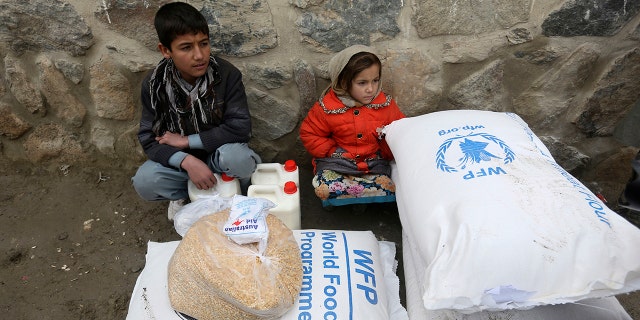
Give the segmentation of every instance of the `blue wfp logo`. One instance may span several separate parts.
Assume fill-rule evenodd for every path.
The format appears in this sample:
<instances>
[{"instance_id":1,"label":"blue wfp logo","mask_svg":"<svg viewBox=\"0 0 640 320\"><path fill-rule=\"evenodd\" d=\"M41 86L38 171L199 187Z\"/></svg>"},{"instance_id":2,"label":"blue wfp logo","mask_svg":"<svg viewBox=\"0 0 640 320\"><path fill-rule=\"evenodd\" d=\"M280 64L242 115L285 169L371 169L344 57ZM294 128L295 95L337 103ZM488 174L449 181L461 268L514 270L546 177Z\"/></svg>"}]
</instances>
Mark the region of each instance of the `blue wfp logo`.
<instances>
[{"instance_id":1,"label":"blue wfp logo","mask_svg":"<svg viewBox=\"0 0 640 320\"><path fill-rule=\"evenodd\" d=\"M486 133L471 133L468 135L462 136L458 135L447 139L442 143L438 149L436 156L436 165L439 170L449 173L467 171L463 179L470 179L490 175L495 175L507 172L500 166L487 166L497 161L505 165L509 164L515 160L515 155L508 145L498 138L493 135Z\"/></svg>"}]
</instances>

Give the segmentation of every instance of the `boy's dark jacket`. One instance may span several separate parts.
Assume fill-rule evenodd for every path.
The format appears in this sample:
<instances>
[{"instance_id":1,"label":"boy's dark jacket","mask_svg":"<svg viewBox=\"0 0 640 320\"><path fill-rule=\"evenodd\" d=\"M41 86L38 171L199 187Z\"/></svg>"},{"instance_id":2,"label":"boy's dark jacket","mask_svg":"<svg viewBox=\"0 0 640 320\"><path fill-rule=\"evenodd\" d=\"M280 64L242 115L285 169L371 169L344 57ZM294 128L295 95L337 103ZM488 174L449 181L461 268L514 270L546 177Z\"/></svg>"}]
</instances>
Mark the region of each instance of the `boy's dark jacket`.
<instances>
[{"instance_id":1,"label":"boy's dark jacket","mask_svg":"<svg viewBox=\"0 0 640 320\"><path fill-rule=\"evenodd\" d=\"M216 80L214 88L215 92L216 106L222 107L222 125L201 130L199 134L205 150L193 149L184 149L183 151L193 155L206 162L207 155L214 153L217 148L226 143L240 143L249 141L251 134L251 120L247 103L247 99L241 72L228 61L215 57L220 78ZM155 139L156 135L152 132L152 127L155 111L152 107L150 100L150 94L149 81L154 70L151 70L142 82L141 91L142 112L138 137L144 151L150 160L157 162L169 168L169 160L172 155L181 150L171 146L158 143ZM186 132L185 135L194 134L198 132Z\"/></svg>"}]
</instances>

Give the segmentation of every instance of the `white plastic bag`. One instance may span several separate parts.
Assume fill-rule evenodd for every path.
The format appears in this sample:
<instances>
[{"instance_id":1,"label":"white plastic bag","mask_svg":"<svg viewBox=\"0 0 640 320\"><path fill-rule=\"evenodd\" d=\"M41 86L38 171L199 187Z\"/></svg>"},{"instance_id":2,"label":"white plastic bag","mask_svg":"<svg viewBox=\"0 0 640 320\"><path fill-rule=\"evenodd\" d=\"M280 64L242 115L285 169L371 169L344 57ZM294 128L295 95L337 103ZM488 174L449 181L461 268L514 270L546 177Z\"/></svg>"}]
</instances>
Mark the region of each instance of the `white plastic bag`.
<instances>
[{"instance_id":1,"label":"white plastic bag","mask_svg":"<svg viewBox=\"0 0 640 320\"><path fill-rule=\"evenodd\" d=\"M176 231L180 236L184 236L190 227L201 218L208 215L230 208L231 204L232 198L221 197L217 193L212 195L202 196L195 201L187 204L181 209L178 211L174 217L174 227Z\"/></svg>"},{"instance_id":2,"label":"white plastic bag","mask_svg":"<svg viewBox=\"0 0 640 320\"><path fill-rule=\"evenodd\" d=\"M257 243L240 245L231 240L222 232L222 228L229 217L229 209L202 218L195 223L184 236L170 260L168 267L168 291L172 307L178 311L200 320L237 319L275 319L290 309L295 301L301 286L302 268L299 249L291 230L273 215L268 215L266 219L269 231L266 248L261 252Z\"/></svg>"}]
</instances>

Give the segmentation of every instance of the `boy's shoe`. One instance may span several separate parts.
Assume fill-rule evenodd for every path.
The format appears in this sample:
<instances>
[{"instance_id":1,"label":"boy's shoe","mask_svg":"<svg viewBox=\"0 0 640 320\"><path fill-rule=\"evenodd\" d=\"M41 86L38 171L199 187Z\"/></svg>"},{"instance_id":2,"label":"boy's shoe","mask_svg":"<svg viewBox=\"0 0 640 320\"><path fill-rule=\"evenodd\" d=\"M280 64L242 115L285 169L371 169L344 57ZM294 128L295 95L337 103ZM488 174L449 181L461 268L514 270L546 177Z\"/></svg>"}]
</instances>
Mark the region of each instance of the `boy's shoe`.
<instances>
[{"instance_id":1,"label":"boy's shoe","mask_svg":"<svg viewBox=\"0 0 640 320\"><path fill-rule=\"evenodd\" d=\"M175 215L175 214L187 204L187 199L180 199L176 200L173 200L169 202L168 211L168 220L172 222Z\"/></svg>"}]
</instances>

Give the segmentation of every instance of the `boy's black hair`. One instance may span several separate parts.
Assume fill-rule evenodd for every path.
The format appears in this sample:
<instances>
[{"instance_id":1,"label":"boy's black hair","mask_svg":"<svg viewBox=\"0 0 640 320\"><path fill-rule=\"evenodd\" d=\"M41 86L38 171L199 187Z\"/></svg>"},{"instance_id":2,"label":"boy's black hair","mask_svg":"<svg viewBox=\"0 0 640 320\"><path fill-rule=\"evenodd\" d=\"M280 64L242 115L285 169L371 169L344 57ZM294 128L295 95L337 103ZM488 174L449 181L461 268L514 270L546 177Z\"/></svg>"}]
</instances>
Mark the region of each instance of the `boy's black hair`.
<instances>
[{"instance_id":1,"label":"boy's black hair","mask_svg":"<svg viewBox=\"0 0 640 320\"><path fill-rule=\"evenodd\" d=\"M209 36L209 30L207 21L201 13L195 8L187 3L179 2L173 2L164 5L156 12L154 24L160 43L171 50L171 43L178 36L191 33L192 34L202 33Z\"/></svg>"}]
</instances>

